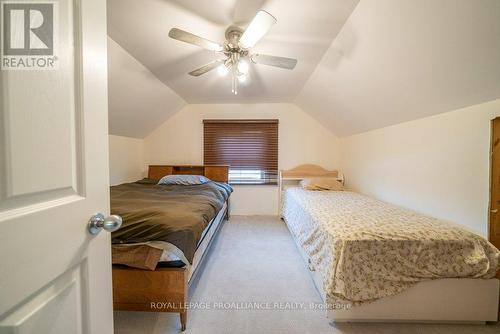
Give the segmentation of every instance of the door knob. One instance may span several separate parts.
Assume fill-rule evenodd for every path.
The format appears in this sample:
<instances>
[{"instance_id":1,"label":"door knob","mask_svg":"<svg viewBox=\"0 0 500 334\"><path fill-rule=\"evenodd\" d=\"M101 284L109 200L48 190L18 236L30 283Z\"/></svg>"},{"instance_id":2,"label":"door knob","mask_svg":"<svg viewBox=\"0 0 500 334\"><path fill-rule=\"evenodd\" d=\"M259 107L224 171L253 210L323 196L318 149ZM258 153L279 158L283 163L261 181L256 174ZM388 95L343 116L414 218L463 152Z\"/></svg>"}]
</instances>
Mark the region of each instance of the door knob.
<instances>
[{"instance_id":1,"label":"door knob","mask_svg":"<svg viewBox=\"0 0 500 334\"><path fill-rule=\"evenodd\" d=\"M492 213L497 213L498 211L498 209L493 209L489 211Z\"/></svg>"},{"instance_id":2,"label":"door knob","mask_svg":"<svg viewBox=\"0 0 500 334\"><path fill-rule=\"evenodd\" d=\"M121 227L122 223L122 218L117 215L111 215L107 217L100 213L98 213L92 216L88 224L88 230L92 235L96 235L103 229L109 232L112 232L117 230Z\"/></svg>"}]
</instances>

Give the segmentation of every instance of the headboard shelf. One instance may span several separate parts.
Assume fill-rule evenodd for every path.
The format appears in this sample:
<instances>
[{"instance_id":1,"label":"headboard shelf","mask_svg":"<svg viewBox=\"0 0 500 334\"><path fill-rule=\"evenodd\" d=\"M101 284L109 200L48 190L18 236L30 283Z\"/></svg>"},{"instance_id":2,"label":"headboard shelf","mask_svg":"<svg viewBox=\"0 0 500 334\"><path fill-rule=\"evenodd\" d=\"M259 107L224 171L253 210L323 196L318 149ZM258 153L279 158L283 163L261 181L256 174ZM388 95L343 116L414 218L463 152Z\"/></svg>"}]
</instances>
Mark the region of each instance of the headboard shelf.
<instances>
[{"instance_id":1,"label":"headboard shelf","mask_svg":"<svg viewBox=\"0 0 500 334\"><path fill-rule=\"evenodd\" d=\"M159 180L164 176L169 175L202 175L208 178L213 181L220 182L228 183L229 165L149 165L148 172L148 179Z\"/></svg>"}]
</instances>

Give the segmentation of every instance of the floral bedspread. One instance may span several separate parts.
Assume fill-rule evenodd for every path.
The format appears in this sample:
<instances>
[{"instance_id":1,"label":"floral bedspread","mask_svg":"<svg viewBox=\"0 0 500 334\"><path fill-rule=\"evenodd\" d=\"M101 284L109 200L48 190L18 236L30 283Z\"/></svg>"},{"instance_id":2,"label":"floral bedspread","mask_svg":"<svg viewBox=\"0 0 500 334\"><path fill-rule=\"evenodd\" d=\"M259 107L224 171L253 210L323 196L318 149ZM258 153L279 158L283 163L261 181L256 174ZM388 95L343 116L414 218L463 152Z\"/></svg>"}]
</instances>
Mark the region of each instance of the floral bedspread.
<instances>
[{"instance_id":1,"label":"floral bedspread","mask_svg":"<svg viewBox=\"0 0 500 334\"><path fill-rule=\"evenodd\" d=\"M421 281L442 278L493 278L499 268L500 251L485 239L457 225L427 216L350 191L307 191L300 188L292 188L285 191L282 215L290 230L323 278L324 288L328 303L355 305L371 302L384 297L397 294Z\"/></svg>"}]
</instances>

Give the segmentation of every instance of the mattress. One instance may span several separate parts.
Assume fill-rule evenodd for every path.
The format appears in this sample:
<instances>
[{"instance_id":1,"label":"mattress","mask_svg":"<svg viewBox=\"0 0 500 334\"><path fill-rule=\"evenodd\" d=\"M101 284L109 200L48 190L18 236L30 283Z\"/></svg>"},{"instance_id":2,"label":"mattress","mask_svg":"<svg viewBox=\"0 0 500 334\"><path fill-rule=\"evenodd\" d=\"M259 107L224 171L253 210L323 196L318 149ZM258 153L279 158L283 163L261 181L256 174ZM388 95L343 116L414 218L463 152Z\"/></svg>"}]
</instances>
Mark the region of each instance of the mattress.
<instances>
[{"instance_id":1,"label":"mattress","mask_svg":"<svg viewBox=\"0 0 500 334\"><path fill-rule=\"evenodd\" d=\"M310 259L311 265L321 278L327 303L334 305L358 305L371 302L387 296L395 295L422 281L445 278L469 278L486 279L494 277L499 267L500 252L493 245L483 238L457 225L408 210L350 191L307 191L300 188L289 188L284 195L282 215L295 239Z\"/></svg>"}]
</instances>

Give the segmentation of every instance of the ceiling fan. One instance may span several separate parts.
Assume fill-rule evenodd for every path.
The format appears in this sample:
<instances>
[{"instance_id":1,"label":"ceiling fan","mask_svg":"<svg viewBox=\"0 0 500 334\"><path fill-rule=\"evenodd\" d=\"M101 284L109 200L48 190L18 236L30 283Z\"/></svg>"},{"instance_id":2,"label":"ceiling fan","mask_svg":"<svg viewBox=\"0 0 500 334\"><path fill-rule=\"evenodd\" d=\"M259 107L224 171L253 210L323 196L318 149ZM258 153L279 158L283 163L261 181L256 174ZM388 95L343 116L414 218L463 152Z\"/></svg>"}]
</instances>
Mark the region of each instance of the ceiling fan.
<instances>
[{"instance_id":1,"label":"ceiling fan","mask_svg":"<svg viewBox=\"0 0 500 334\"><path fill-rule=\"evenodd\" d=\"M188 73L193 76L199 76L217 68L219 74L224 75L231 73L232 81L232 91L235 95L238 94L238 83L242 83L247 80L249 68L248 60L256 64L261 64L278 67L291 70L295 68L297 61L296 59L266 55L255 53L251 50L256 44L270 29L277 21L275 17L263 10L260 10L245 30L235 26L231 26L227 29L225 34L226 40L222 45L177 28L172 28L169 33L169 37L180 41L199 46L205 49L224 54L225 58L218 59Z\"/></svg>"}]
</instances>

